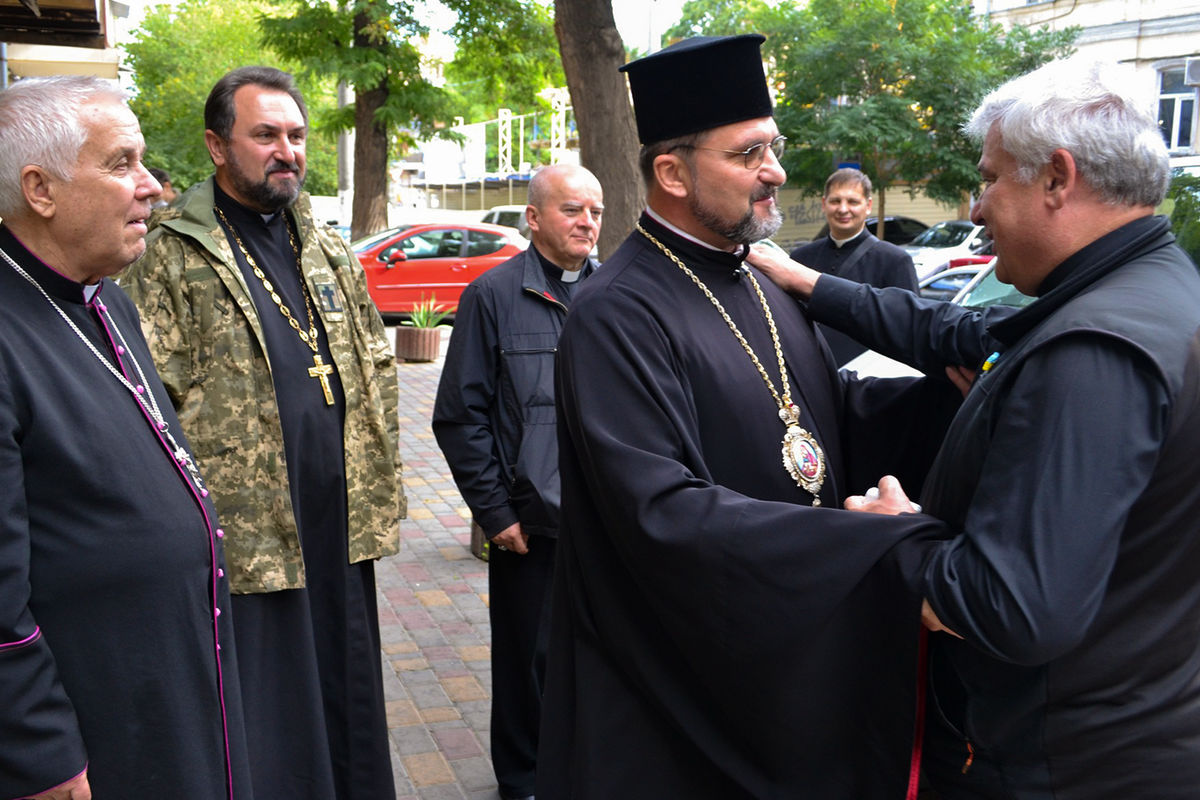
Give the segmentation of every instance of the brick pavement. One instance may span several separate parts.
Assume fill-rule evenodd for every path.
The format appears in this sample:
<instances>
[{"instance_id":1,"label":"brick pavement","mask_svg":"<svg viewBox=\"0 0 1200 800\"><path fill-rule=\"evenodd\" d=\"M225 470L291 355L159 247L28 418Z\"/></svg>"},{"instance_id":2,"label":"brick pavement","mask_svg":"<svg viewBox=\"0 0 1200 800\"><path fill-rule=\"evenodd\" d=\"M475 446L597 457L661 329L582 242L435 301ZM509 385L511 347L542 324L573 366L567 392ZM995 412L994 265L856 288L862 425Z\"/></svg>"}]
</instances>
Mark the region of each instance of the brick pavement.
<instances>
[{"instance_id":1,"label":"brick pavement","mask_svg":"<svg viewBox=\"0 0 1200 800\"><path fill-rule=\"evenodd\" d=\"M469 515L429 427L433 402L450 329L443 329L442 355L436 362L399 364L401 450L409 514L401 526L402 552L379 562L376 569L384 666L384 683L398 800L495 800L499 797L489 755L491 676L486 564L469 554Z\"/></svg>"}]
</instances>

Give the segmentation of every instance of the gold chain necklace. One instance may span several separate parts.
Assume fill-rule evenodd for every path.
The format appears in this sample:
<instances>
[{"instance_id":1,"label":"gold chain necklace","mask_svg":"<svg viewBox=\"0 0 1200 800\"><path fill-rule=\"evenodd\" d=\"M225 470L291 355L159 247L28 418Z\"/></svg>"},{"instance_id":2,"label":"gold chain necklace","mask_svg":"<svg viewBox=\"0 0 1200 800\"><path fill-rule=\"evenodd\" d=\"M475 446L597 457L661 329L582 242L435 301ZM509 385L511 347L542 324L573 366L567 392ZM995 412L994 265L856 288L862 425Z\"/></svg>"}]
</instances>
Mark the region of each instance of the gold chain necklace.
<instances>
[{"instance_id":1,"label":"gold chain necklace","mask_svg":"<svg viewBox=\"0 0 1200 800\"><path fill-rule=\"evenodd\" d=\"M791 400L790 388L779 335L765 295L753 274L746 273L762 307L773 344L781 378L781 391L777 390L761 362L744 336L718 299L697 275L671 250L647 231L639 222L635 227L694 282L718 311L758 371L779 409L778 414L786 429L782 444L782 463L798 486L813 495L813 506L821 506L819 495L826 471L823 452L813 435L799 425L800 410Z\"/></svg>"},{"instance_id":2,"label":"gold chain necklace","mask_svg":"<svg viewBox=\"0 0 1200 800\"><path fill-rule=\"evenodd\" d=\"M234 227L220 208L214 205L214 210L227 230L231 233L240 251L254 274L260 281L291 328L297 332L300 338L313 352L313 367L307 369L308 375L319 380L327 407L335 404L328 376L334 372L333 365L324 363L319 351L317 329L308 290L300 266L300 255L291 226L285 218L284 222L300 276L300 284L307 314L308 330L302 328L273 285L251 255Z\"/></svg>"}]
</instances>

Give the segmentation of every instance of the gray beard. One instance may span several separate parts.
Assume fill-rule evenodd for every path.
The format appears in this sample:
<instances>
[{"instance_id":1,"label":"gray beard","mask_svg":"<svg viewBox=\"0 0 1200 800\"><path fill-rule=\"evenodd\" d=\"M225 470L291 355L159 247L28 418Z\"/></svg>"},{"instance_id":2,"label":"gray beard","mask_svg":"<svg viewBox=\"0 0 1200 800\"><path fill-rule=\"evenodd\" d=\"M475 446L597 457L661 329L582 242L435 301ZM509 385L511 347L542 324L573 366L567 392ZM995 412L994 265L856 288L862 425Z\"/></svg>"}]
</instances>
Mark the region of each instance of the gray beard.
<instances>
[{"instance_id":1,"label":"gray beard","mask_svg":"<svg viewBox=\"0 0 1200 800\"><path fill-rule=\"evenodd\" d=\"M230 154L228 158L229 168L227 174L233 187L240 195L254 204L254 209L263 213L274 213L289 206L297 200L307 174L300 173L293 187L276 187L270 183L269 176L274 170L268 170L261 182L247 179L237 159Z\"/></svg>"},{"instance_id":2,"label":"gray beard","mask_svg":"<svg viewBox=\"0 0 1200 800\"><path fill-rule=\"evenodd\" d=\"M698 196L692 195L689 199L689 208L694 217L705 227L729 240L739 244L750 244L768 238L778 231L783 221L781 212L777 207L773 207L769 216L763 220L756 217L752 208L741 218L734 223L720 217L717 213L706 207Z\"/></svg>"}]
</instances>

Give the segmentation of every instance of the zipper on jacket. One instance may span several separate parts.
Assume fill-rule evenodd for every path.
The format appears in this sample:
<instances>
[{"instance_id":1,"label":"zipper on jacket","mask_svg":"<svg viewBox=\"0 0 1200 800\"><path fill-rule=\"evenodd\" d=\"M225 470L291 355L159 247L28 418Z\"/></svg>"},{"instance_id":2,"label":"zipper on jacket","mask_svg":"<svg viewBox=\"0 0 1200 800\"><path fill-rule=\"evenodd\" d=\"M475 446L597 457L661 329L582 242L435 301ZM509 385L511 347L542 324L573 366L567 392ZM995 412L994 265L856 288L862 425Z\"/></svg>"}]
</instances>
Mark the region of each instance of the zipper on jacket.
<instances>
[{"instance_id":1,"label":"zipper on jacket","mask_svg":"<svg viewBox=\"0 0 1200 800\"><path fill-rule=\"evenodd\" d=\"M525 287L524 291L538 298L549 302L555 305L563 311L564 313L567 312L567 308L562 302L547 295L539 292L529 287Z\"/></svg>"}]
</instances>

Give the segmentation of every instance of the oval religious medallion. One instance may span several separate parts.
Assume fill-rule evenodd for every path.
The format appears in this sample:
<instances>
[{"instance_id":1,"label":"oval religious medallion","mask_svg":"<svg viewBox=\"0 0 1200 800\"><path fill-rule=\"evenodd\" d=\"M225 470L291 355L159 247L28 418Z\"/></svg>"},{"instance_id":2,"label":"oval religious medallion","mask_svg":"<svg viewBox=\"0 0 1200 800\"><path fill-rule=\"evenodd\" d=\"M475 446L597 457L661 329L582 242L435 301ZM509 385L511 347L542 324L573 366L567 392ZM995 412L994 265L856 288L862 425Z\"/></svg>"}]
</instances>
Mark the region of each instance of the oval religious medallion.
<instances>
[{"instance_id":1,"label":"oval religious medallion","mask_svg":"<svg viewBox=\"0 0 1200 800\"><path fill-rule=\"evenodd\" d=\"M799 487L812 494L814 507L820 505L819 493L822 487L825 474L825 464L823 452L814 437L806 430L796 425L789 425L784 436L782 450L783 464Z\"/></svg>"}]
</instances>

